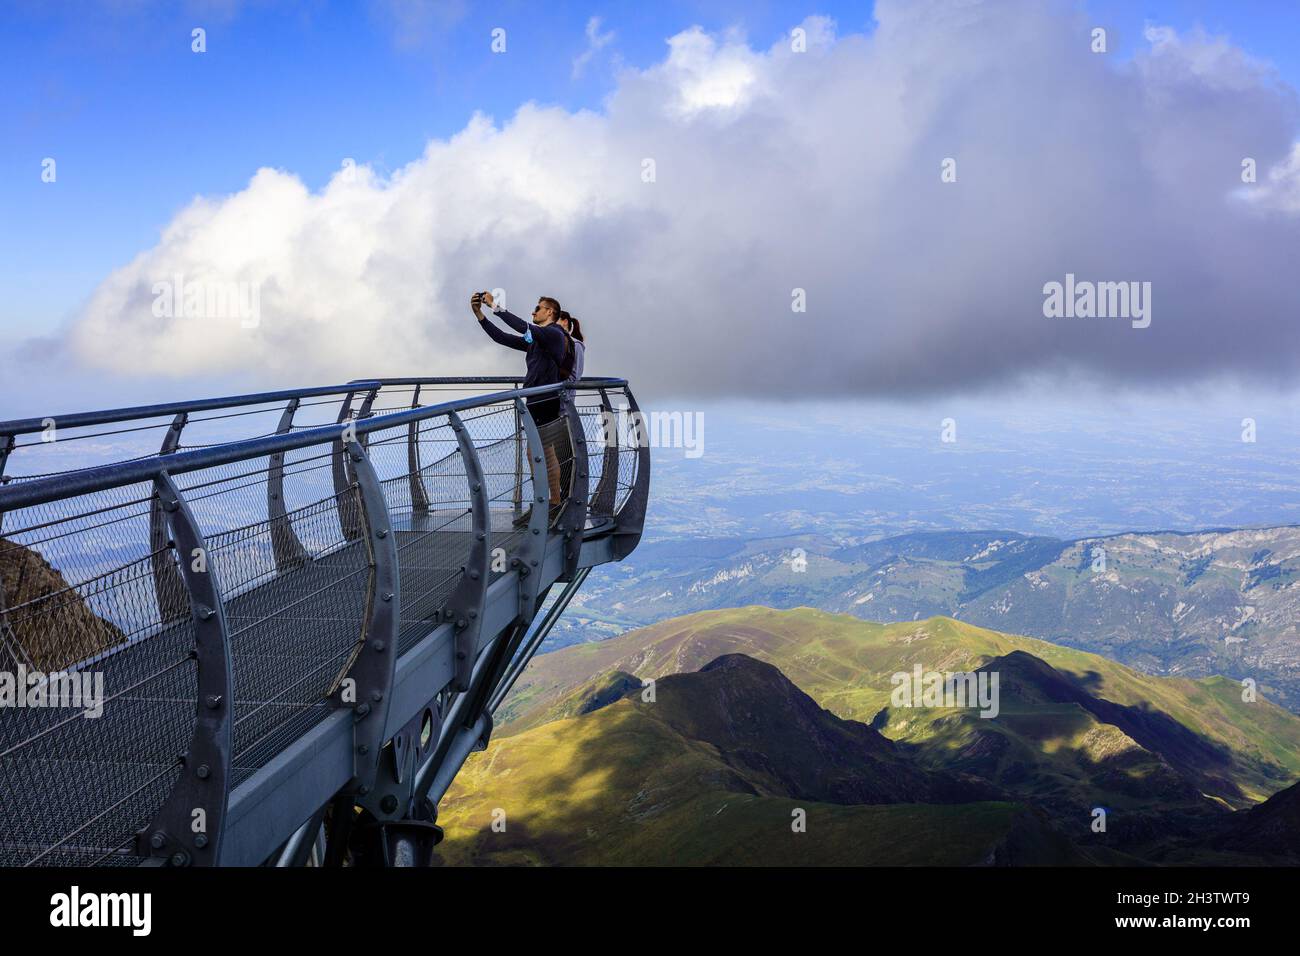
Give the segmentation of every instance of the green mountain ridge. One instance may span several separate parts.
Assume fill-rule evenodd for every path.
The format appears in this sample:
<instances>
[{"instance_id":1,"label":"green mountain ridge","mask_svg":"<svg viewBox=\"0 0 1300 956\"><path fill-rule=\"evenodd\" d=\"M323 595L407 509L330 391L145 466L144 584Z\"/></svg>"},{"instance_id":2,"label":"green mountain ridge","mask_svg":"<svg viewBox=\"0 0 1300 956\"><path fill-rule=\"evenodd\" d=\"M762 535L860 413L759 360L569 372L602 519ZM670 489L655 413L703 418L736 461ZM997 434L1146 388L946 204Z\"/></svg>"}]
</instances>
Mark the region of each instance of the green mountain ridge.
<instances>
[{"instance_id":1,"label":"green mountain ridge","mask_svg":"<svg viewBox=\"0 0 1300 956\"><path fill-rule=\"evenodd\" d=\"M1257 862L1269 855L1231 834L1254 818L1254 831L1273 832L1292 817L1280 810L1246 810L1300 778L1300 718L1264 700L1246 702L1236 681L1152 677L1092 654L940 618L885 626L809 609L783 611L754 607L690 615L598 644L577 646L536 659L498 713L499 732L485 754L471 759L446 801L446 862L672 862L664 846L676 846L686 862L885 862L883 834L861 832L888 813L919 828L972 826L963 853L947 853L906 827L893 835L911 849L894 849L908 863L1042 862ZM893 707L891 676L919 663L927 670L998 672L1001 712L989 719L966 707ZM773 807L802 800L817 840L789 844ZM524 824L502 835L484 828L486 812L497 805ZM861 849L856 855L824 839L832 831ZM725 826L711 828L695 813L728 815ZM1106 812L1106 833L1091 830L1096 810ZM763 844L742 853L745 833ZM680 830L703 842L699 846L677 839Z\"/></svg>"},{"instance_id":2,"label":"green mountain ridge","mask_svg":"<svg viewBox=\"0 0 1300 956\"><path fill-rule=\"evenodd\" d=\"M739 654L722 656L697 672L669 675L656 684L653 701L634 689L624 698L578 717L559 719L492 743L481 759L470 761L443 803L439 819L448 835L437 853L442 864L507 864L916 865L1081 864L1087 861L1039 812L996 797L994 788L962 776L931 773L915 766L891 742L864 724L840 719L814 704L773 666ZM491 827L494 812L505 814L503 831ZM806 827L795 828L800 813Z\"/></svg>"}]
</instances>

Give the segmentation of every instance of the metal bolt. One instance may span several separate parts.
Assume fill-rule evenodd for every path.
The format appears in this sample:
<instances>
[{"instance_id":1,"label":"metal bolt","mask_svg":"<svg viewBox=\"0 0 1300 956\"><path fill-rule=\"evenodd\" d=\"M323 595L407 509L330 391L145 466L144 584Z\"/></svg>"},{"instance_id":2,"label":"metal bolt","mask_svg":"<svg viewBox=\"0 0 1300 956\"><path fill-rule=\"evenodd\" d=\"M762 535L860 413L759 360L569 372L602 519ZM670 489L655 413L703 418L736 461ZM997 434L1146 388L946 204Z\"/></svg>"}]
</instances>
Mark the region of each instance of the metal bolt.
<instances>
[{"instance_id":1,"label":"metal bolt","mask_svg":"<svg viewBox=\"0 0 1300 956\"><path fill-rule=\"evenodd\" d=\"M387 592L382 595L382 600L385 602L389 602L393 600L394 594L391 592Z\"/></svg>"},{"instance_id":2,"label":"metal bolt","mask_svg":"<svg viewBox=\"0 0 1300 956\"><path fill-rule=\"evenodd\" d=\"M195 837L194 844L197 849L204 849L208 844L208 837L204 834L199 834Z\"/></svg>"},{"instance_id":3,"label":"metal bolt","mask_svg":"<svg viewBox=\"0 0 1300 956\"><path fill-rule=\"evenodd\" d=\"M209 620L214 616L215 612L213 609L203 605L199 605L196 609L197 616L202 620Z\"/></svg>"},{"instance_id":4,"label":"metal bolt","mask_svg":"<svg viewBox=\"0 0 1300 956\"><path fill-rule=\"evenodd\" d=\"M476 619L479 613L475 610L471 609L468 613L469 619Z\"/></svg>"},{"instance_id":5,"label":"metal bolt","mask_svg":"<svg viewBox=\"0 0 1300 956\"><path fill-rule=\"evenodd\" d=\"M479 570L471 570L469 575L472 580L478 580L480 576Z\"/></svg>"},{"instance_id":6,"label":"metal bolt","mask_svg":"<svg viewBox=\"0 0 1300 956\"><path fill-rule=\"evenodd\" d=\"M155 849L162 849L166 843L166 835L160 831L153 834L150 841L151 846Z\"/></svg>"},{"instance_id":7,"label":"metal bolt","mask_svg":"<svg viewBox=\"0 0 1300 956\"><path fill-rule=\"evenodd\" d=\"M477 540L484 541L487 535L483 532L478 532L476 536Z\"/></svg>"},{"instance_id":8,"label":"metal bolt","mask_svg":"<svg viewBox=\"0 0 1300 956\"><path fill-rule=\"evenodd\" d=\"M383 693L378 690L374 690L371 695L372 700L377 703L383 700Z\"/></svg>"},{"instance_id":9,"label":"metal bolt","mask_svg":"<svg viewBox=\"0 0 1300 956\"><path fill-rule=\"evenodd\" d=\"M465 651L457 651L456 656L457 660L464 660L467 656Z\"/></svg>"},{"instance_id":10,"label":"metal bolt","mask_svg":"<svg viewBox=\"0 0 1300 956\"><path fill-rule=\"evenodd\" d=\"M368 754L369 750L369 746L366 744L362 744L357 748L359 753L363 755Z\"/></svg>"},{"instance_id":11,"label":"metal bolt","mask_svg":"<svg viewBox=\"0 0 1300 956\"><path fill-rule=\"evenodd\" d=\"M209 778L211 772L209 766L205 764L206 765L200 765L196 770L196 774L199 779L203 779L205 780Z\"/></svg>"},{"instance_id":12,"label":"metal bolt","mask_svg":"<svg viewBox=\"0 0 1300 956\"><path fill-rule=\"evenodd\" d=\"M206 704L209 709L215 709L219 708L223 699L221 695L208 695L206 699Z\"/></svg>"},{"instance_id":13,"label":"metal bolt","mask_svg":"<svg viewBox=\"0 0 1300 956\"><path fill-rule=\"evenodd\" d=\"M540 529L536 528L532 528L532 534L536 535L540 534Z\"/></svg>"},{"instance_id":14,"label":"metal bolt","mask_svg":"<svg viewBox=\"0 0 1300 956\"><path fill-rule=\"evenodd\" d=\"M377 652L382 652L386 646L386 642L382 640L376 640L371 642L371 648Z\"/></svg>"},{"instance_id":15,"label":"metal bolt","mask_svg":"<svg viewBox=\"0 0 1300 956\"><path fill-rule=\"evenodd\" d=\"M536 567L538 564L538 560L534 559L530 562L533 567Z\"/></svg>"},{"instance_id":16,"label":"metal bolt","mask_svg":"<svg viewBox=\"0 0 1300 956\"><path fill-rule=\"evenodd\" d=\"M381 802L381 809L386 813L392 813L397 809L398 803L396 796L390 794L385 796Z\"/></svg>"},{"instance_id":17,"label":"metal bolt","mask_svg":"<svg viewBox=\"0 0 1300 956\"><path fill-rule=\"evenodd\" d=\"M371 709L370 704L366 702L363 702L358 705L355 711L359 717L364 717L368 715Z\"/></svg>"},{"instance_id":18,"label":"metal bolt","mask_svg":"<svg viewBox=\"0 0 1300 956\"><path fill-rule=\"evenodd\" d=\"M386 538L389 532L385 529L379 529L376 533L377 537L381 539Z\"/></svg>"},{"instance_id":19,"label":"metal bolt","mask_svg":"<svg viewBox=\"0 0 1300 956\"><path fill-rule=\"evenodd\" d=\"M170 513L177 511L179 506L177 501L173 500L168 500L163 503L164 510Z\"/></svg>"},{"instance_id":20,"label":"metal bolt","mask_svg":"<svg viewBox=\"0 0 1300 956\"><path fill-rule=\"evenodd\" d=\"M358 793L364 796L370 792L370 788L364 785L358 788Z\"/></svg>"},{"instance_id":21,"label":"metal bolt","mask_svg":"<svg viewBox=\"0 0 1300 956\"><path fill-rule=\"evenodd\" d=\"M461 629L466 628L467 624L466 620L462 618L456 621L456 628Z\"/></svg>"},{"instance_id":22,"label":"metal bolt","mask_svg":"<svg viewBox=\"0 0 1300 956\"><path fill-rule=\"evenodd\" d=\"M178 867L183 867L188 866L190 859L189 855L184 851L178 851L171 856L170 861L173 866Z\"/></svg>"}]
</instances>

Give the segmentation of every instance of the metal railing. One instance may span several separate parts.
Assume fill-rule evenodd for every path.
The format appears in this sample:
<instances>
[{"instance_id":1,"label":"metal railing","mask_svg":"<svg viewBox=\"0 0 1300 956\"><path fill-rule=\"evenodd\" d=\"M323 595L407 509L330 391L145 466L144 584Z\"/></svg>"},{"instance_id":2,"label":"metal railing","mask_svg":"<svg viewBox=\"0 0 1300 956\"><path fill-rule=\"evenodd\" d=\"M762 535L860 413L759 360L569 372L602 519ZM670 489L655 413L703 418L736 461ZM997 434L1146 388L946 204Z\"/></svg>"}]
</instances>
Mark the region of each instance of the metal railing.
<instances>
[{"instance_id":1,"label":"metal railing","mask_svg":"<svg viewBox=\"0 0 1300 956\"><path fill-rule=\"evenodd\" d=\"M549 628L542 603L557 580L579 584L592 564L624 557L639 541L648 493L649 449L631 445L611 421L637 406L624 380L592 378L572 387L517 388L518 379L371 379L332 386L0 423L0 468L26 461L28 471L0 485L0 675L11 675L16 696L0 709L0 865L257 862L339 800L367 819L377 826L386 852L432 822L441 785L490 730L490 713ZM54 459L61 442L162 434L155 452L116 451L112 461ZM562 417L538 428L528 403L560 394ZM195 435L197 423L233 422L253 436ZM465 396L423 407L421 400L450 390Z\"/></svg>"}]
</instances>

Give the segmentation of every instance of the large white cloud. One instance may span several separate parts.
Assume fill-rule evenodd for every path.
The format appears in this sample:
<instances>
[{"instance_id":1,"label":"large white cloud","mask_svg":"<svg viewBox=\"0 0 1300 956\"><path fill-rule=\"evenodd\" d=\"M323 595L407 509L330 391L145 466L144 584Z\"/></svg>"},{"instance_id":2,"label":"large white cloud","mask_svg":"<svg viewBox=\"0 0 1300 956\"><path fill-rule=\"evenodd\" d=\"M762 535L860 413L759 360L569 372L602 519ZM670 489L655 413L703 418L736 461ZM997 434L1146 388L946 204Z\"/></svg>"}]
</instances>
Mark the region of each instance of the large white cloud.
<instances>
[{"instance_id":1,"label":"large white cloud","mask_svg":"<svg viewBox=\"0 0 1300 956\"><path fill-rule=\"evenodd\" d=\"M1090 50L1092 23L1064 3L881 0L874 33L838 37L821 18L804 22L808 51L752 49L742 38L688 30L669 39L666 59L647 70L626 70L600 113L526 105L501 126L480 116L387 179L364 167L343 170L317 194L290 172L261 169L238 195L196 201L169 225L158 244L106 279L68 332L68 346L86 364L135 374L230 375L276 385L371 375L487 373L516 370L520 357L494 346L477 328L465 304L472 289L504 286L516 312L548 293L585 320L591 373L627 374L651 391L789 396L804 393L908 394L989 386L1044 372L1148 385L1229 376L1260 382L1286 381L1300 366L1300 298L1292 279L1300 240L1300 161L1296 96L1269 69L1221 39L1151 28L1144 51L1127 64ZM1085 280L1152 282L1152 324L1140 330L1121 320L1044 318L1042 285L1070 272ZM257 284L261 323L154 316L155 284L174 277ZM1259 183L1240 182L1244 158L1256 160ZM941 183L941 162L956 159L957 182ZM795 288L806 290L807 313L790 311ZM646 159L654 160L655 181L643 181Z\"/></svg>"}]
</instances>

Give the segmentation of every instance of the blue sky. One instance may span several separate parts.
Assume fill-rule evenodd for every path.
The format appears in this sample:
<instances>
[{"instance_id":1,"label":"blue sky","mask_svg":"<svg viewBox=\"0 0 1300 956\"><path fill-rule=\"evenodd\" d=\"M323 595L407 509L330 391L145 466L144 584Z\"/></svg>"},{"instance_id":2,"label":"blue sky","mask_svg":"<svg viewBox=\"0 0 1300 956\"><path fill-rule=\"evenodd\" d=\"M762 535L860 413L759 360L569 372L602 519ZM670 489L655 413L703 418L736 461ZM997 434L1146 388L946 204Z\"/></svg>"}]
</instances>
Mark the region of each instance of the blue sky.
<instances>
[{"instance_id":1,"label":"blue sky","mask_svg":"<svg viewBox=\"0 0 1300 956\"><path fill-rule=\"evenodd\" d=\"M666 38L696 23L711 31L739 28L757 47L767 47L810 13L833 17L841 34L871 29L871 4L685 3L435 5L372 3L219 2L178 4L126 0L40 4L19 1L0 5L0 142L0 304L0 340L43 333L78 307L105 275L157 241L159 231L193 196L229 194L243 187L257 167L271 166L297 173L311 189L320 187L346 156L391 171L418 156L429 139L455 134L477 110L503 120L529 99L572 109L599 109L620 64L643 67L663 59ZM1223 33L1251 53L1275 63L1286 83L1300 87L1300 4L1286 0L1239 0L1230 4L1184 0L1096 0L1086 5L1090 19L1110 29L1112 45L1123 55L1139 42L1144 22ZM615 35L575 77L572 63L589 46L585 30L591 16L601 16L601 32ZM493 55L489 46L493 27L506 28L508 56ZM49 155L58 161L58 183L40 182L41 160ZM190 29L207 29L207 53L190 52Z\"/></svg>"}]
</instances>

